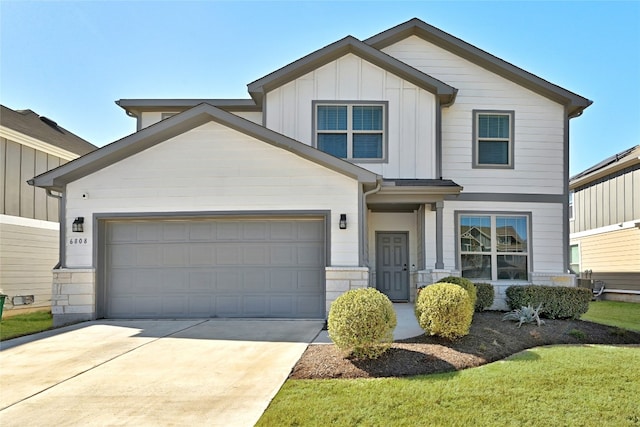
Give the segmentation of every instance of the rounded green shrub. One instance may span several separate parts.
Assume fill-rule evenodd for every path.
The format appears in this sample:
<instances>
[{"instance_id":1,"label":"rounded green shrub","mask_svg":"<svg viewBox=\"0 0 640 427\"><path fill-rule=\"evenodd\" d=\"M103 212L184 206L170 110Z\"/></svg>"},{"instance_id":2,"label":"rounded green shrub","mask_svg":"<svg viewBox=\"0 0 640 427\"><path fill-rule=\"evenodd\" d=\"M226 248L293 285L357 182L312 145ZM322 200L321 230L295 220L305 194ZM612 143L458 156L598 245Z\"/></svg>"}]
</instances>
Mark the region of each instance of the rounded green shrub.
<instances>
[{"instance_id":1,"label":"rounded green shrub","mask_svg":"<svg viewBox=\"0 0 640 427\"><path fill-rule=\"evenodd\" d=\"M373 288L363 288L349 291L341 295L332 303L328 318L328 334L337 347L353 357L373 359L378 357L388 349L393 339L393 332L397 323L396 315L392 303L386 295Z\"/></svg>"},{"instance_id":2,"label":"rounded green shrub","mask_svg":"<svg viewBox=\"0 0 640 427\"><path fill-rule=\"evenodd\" d=\"M468 279L460 277L454 276L449 276L440 280L436 283L446 283L455 284L464 288L468 292L472 302L472 305L475 306L477 299L477 294L476 288L473 282Z\"/></svg>"},{"instance_id":3,"label":"rounded green shrub","mask_svg":"<svg viewBox=\"0 0 640 427\"><path fill-rule=\"evenodd\" d=\"M492 306L494 301L495 293L494 289L492 284L487 283L475 283L477 298L475 305L475 312L481 312Z\"/></svg>"},{"instance_id":4,"label":"rounded green shrub","mask_svg":"<svg viewBox=\"0 0 640 427\"><path fill-rule=\"evenodd\" d=\"M473 317L474 307L468 292L459 285L448 283L436 283L422 289L415 304L415 311L418 322L421 327L427 334L440 336L452 340L467 335L469 332Z\"/></svg>"}]
</instances>

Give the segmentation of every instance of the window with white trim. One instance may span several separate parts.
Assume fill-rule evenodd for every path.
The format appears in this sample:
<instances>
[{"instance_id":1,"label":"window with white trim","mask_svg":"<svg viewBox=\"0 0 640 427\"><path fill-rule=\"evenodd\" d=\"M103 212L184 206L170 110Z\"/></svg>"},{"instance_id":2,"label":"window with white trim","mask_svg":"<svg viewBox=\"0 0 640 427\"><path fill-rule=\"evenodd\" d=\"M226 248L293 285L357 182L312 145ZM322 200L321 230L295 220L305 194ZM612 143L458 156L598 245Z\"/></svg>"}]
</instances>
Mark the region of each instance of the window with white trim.
<instances>
[{"instance_id":1,"label":"window with white trim","mask_svg":"<svg viewBox=\"0 0 640 427\"><path fill-rule=\"evenodd\" d=\"M474 111L473 140L473 167L482 168L513 168L513 133L514 111Z\"/></svg>"},{"instance_id":2,"label":"window with white trim","mask_svg":"<svg viewBox=\"0 0 640 427\"><path fill-rule=\"evenodd\" d=\"M581 274L580 273L580 248L578 244L574 244L576 245L570 245L570 268L571 272L577 275Z\"/></svg>"},{"instance_id":3,"label":"window with white trim","mask_svg":"<svg viewBox=\"0 0 640 427\"><path fill-rule=\"evenodd\" d=\"M471 279L502 280L528 280L529 264L529 245L528 241L529 229L529 219L528 215L492 214L465 214L459 216L459 264L463 277Z\"/></svg>"},{"instance_id":4,"label":"window with white trim","mask_svg":"<svg viewBox=\"0 0 640 427\"><path fill-rule=\"evenodd\" d=\"M386 131L385 127L386 119L386 103L315 103L315 146L320 150L340 158L355 161L379 161L384 159L385 155Z\"/></svg>"},{"instance_id":5,"label":"window with white trim","mask_svg":"<svg viewBox=\"0 0 640 427\"><path fill-rule=\"evenodd\" d=\"M569 218L570 220L574 220L574 192L572 189L569 193L569 203L568 201Z\"/></svg>"}]
</instances>

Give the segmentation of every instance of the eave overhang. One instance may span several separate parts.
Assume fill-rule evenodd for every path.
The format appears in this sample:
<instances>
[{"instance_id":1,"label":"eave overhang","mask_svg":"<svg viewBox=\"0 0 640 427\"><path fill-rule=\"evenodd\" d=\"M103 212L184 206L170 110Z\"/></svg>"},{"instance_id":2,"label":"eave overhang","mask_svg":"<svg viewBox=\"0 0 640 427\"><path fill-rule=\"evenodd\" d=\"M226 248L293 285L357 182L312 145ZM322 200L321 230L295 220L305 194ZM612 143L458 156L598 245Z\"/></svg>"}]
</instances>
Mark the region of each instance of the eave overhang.
<instances>
[{"instance_id":1,"label":"eave overhang","mask_svg":"<svg viewBox=\"0 0 640 427\"><path fill-rule=\"evenodd\" d=\"M450 180L434 179L397 179L395 180L383 180L380 191L367 197L367 205L369 209L379 212L409 212L417 210L422 204L432 204L443 200L447 196L456 196L460 194L463 189L463 187Z\"/></svg>"},{"instance_id":2,"label":"eave overhang","mask_svg":"<svg viewBox=\"0 0 640 427\"><path fill-rule=\"evenodd\" d=\"M67 184L149 148L204 124L213 121L299 156L357 180L366 187L375 186L380 177L374 173L285 136L206 103L202 103L190 109L143 129L136 133L112 143L66 164L37 176L27 182L31 185L62 193Z\"/></svg>"},{"instance_id":3,"label":"eave overhang","mask_svg":"<svg viewBox=\"0 0 640 427\"><path fill-rule=\"evenodd\" d=\"M114 102L119 106L124 109L127 115L137 117L143 112L182 112L201 104L205 103L223 110L237 112L250 111L261 112L261 105L257 105L253 99L121 99Z\"/></svg>"},{"instance_id":4,"label":"eave overhang","mask_svg":"<svg viewBox=\"0 0 640 427\"><path fill-rule=\"evenodd\" d=\"M570 178L569 187L572 190L600 179L606 176L636 165L640 165L640 145L633 147L606 159L601 162Z\"/></svg>"},{"instance_id":5,"label":"eave overhang","mask_svg":"<svg viewBox=\"0 0 640 427\"><path fill-rule=\"evenodd\" d=\"M348 54L353 54L436 95L439 99L441 105L449 105L454 102L457 89L418 70L374 48L351 36L348 36L340 40L312 53L249 84L248 89L251 96L258 105L262 104L263 98L268 92L310 72L328 63Z\"/></svg>"},{"instance_id":6,"label":"eave overhang","mask_svg":"<svg viewBox=\"0 0 640 427\"><path fill-rule=\"evenodd\" d=\"M380 50L413 35L421 38L441 48L451 52L471 62L533 91L556 102L566 106L569 118L576 117L582 114L583 110L594 102L543 79L466 42L418 19L415 18L363 41L369 45Z\"/></svg>"}]
</instances>

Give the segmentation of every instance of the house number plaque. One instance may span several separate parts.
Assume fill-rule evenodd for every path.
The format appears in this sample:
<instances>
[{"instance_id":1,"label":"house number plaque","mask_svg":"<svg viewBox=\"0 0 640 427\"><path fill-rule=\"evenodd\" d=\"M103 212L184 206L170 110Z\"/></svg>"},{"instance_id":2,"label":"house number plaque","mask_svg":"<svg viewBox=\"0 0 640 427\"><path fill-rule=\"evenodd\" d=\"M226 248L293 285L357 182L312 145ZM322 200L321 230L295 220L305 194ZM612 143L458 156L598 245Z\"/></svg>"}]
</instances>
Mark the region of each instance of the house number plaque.
<instances>
[{"instance_id":1,"label":"house number plaque","mask_svg":"<svg viewBox=\"0 0 640 427\"><path fill-rule=\"evenodd\" d=\"M73 238L69 240L69 244L71 245L78 244L86 244L88 243L88 239L86 238Z\"/></svg>"}]
</instances>

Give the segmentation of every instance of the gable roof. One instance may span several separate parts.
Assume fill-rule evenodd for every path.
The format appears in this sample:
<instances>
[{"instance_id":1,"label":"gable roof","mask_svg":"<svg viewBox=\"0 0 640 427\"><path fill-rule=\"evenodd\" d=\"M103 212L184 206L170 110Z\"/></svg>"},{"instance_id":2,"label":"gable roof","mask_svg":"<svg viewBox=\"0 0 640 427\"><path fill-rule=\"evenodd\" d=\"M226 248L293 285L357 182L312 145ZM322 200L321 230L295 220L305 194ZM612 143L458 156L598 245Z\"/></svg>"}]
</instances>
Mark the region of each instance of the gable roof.
<instances>
[{"instance_id":1,"label":"gable roof","mask_svg":"<svg viewBox=\"0 0 640 427\"><path fill-rule=\"evenodd\" d=\"M376 184L379 177L374 173L311 147L206 103L202 103L197 106L141 130L129 136L114 142L84 156L38 176L28 181L30 185L61 192L66 184L88 175L208 122L213 121L277 147L355 179L366 184Z\"/></svg>"},{"instance_id":2,"label":"gable roof","mask_svg":"<svg viewBox=\"0 0 640 427\"><path fill-rule=\"evenodd\" d=\"M48 144L78 155L83 155L95 150L97 147L85 140L63 128L55 122L47 117L41 116L31 110L13 110L0 104L0 125L6 128Z\"/></svg>"},{"instance_id":3,"label":"gable roof","mask_svg":"<svg viewBox=\"0 0 640 427\"><path fill-rule=\"evenodd\" d=\"M365 40L364 43L378 49L382 49L397 42L413 35L421 38L437 46L453 53L473 63L559 103L567 106L569 117L577 117L590 105L592 101L545 80L470 44L422 21L415 18Z\"/></svg>"},{"instance_id":4,"label":"gable roof","mask_svg":"<svg viewBox=\"0 0 640 427\"><path fill-rule=\"evenodd\" d=\"M452 104L455 99L457 89L418 70L397 59L374 48L351 36L348 36L312 53L249 84L248 89L251 96L257 104L261 104L264 94L347 54L351 53L400 77L438 96L442 105Z\"/></svg>"}]
</instances>

